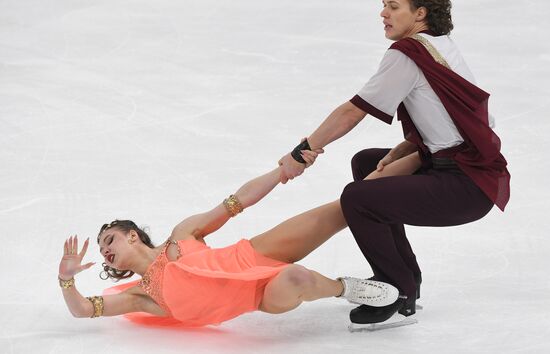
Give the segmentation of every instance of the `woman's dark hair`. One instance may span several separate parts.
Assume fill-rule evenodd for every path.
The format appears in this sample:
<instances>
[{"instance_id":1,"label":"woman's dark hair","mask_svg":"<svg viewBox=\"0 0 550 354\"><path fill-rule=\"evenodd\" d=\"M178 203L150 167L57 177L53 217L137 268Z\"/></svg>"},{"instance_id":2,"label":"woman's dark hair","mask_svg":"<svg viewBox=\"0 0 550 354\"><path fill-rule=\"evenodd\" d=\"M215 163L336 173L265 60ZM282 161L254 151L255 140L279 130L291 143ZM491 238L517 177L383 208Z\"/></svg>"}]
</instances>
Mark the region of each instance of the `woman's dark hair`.
<instances>
[{"instance_id":1,"label":"woman's dark hair","mask_svg":"<svg viewBox=\"0 0 550 354\"><path fill-rule=\"evenodd\" d=\"M427 11L426 21L429 28L438 35L448 35L454 27L452 22L451 11L452 5L450 0L409 0L410 2L411 9L415 10L421 7L425 7Z\"/></svg>"},{"instance_id":2,"label":"woman's dark hair","mask_svg":"<svg viewBox=\"0 0 550 354\"><path fill-rule=\"evenodd\" d=\"M150 237L143 229L138 227L133 221L129 220L116 220L108 224L104 224L100 229L97 240L99 245L99 237L101 233L108 229L112 228L116 228L126 233L127 233L133 230L137 233L140 239L144 244L150 248L156 247L152 243ZM105 263L102 263L103 270L100 274L100 278L105 280L109 278L113 279L117 281L128 278L134 275L134 272L130 270L120 270L113 268L109 266ZM106 276L102 276L103 273Z\"/></svg>"}]
</instances>

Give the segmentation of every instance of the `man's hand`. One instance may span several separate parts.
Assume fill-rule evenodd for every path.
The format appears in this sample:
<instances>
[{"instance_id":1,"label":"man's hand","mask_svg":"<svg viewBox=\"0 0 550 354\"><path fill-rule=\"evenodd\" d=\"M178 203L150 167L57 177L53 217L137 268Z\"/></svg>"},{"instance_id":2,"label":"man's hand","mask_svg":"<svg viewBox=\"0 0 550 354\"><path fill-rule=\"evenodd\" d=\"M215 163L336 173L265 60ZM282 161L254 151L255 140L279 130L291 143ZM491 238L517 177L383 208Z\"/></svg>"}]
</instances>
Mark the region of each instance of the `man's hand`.
<instances>
[{"instance_id":1,"label":"man's hand","mask_svg":"<svg viewBox=\"0 0 550 354\"><path fill-rule=\"evenodd\" d=\"M379 172L383 171L384 167L394 161L391 151L386 155L378 162L376 170Z\"/></svg>"},{"instance_id":2,"label":"man's hand","mask_svg":"<svg viewBox=\"0 0 550 354\"><path fill-rule=\"evenodd\" d=\"M301 155L306 163L302 163L298 162L292 157L290 153L281 158L278 163L281 167L280 181L284 184L290 180L302 174L304 170L314 164L318 155L324 153L324 149L319 149L311 150L302 150ZM306 139L304 138L302 142Z\"/></svg>"},{"instance_id":3,"label":"man's hand","mask_svg":"<svg viewBox=\"0 0 550 354\"><path fill-rule=\"evenodd\" d=\"M312 165L313 165L318 155L324 153L324 149L317 149L313 151L307 150L303 150L301 154L302 158L306 161L306 166L304 167L308 168Z\"/></svg>"},{"instance_id":4,"label":"man's hand","mask_svg":"<svg viewBox=\"0 0 550 354\"><path fill-rule=\"evenodd\" d=\"M417 148L415 144L405 140L390 150L390 152L379 161L377 165L377 171L379 172L383 170L385 166L401 158L409 155L417 151Z\"/></svg>"}]
</instances>

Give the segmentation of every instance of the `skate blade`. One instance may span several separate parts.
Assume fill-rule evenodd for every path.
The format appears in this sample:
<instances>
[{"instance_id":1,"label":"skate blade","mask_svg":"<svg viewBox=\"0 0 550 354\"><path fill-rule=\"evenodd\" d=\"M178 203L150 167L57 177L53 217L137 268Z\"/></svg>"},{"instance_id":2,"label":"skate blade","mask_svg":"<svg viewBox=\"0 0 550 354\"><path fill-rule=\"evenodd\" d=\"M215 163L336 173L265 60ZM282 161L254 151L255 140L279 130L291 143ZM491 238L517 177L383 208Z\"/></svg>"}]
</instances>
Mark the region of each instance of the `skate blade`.
<instances>
[{"instance_id":1,"label":"skate blade","mask_svg":"<svg viewBox=\"0 0 550 354\"><path fill-rule=\"evenodd\" d=\"M363 331L372 332L387 329L400 327L415 324L419 321L415 318L406 318L398 322L386 323L364 324L359 324L353 323L348 326L348 330L353 333L358 332L365 332Z\"/></svg>"}]
</instances>

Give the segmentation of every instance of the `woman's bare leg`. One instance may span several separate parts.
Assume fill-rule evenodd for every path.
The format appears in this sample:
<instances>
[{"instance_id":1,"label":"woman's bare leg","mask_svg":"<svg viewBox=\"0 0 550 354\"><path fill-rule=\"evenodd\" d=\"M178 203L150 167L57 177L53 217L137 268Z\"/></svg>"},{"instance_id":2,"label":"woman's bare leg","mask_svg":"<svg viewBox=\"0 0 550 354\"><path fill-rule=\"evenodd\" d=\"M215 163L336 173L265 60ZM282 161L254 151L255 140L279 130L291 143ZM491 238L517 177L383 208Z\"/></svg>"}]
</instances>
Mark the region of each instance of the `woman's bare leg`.
<instances>
[{"instance_id":1,"label":"woman's bare leg","mask_svg":"<svg viewBox=\"0 0 550 354\"><path fill-rule=\"evenodd\" d=\"M264 312L275 314L286 312L298 307L304 301L311 301L328 297L339 296L343 290L343 286L340 281L327 278L316 272L307 269L298 265L289 265L267 284L259 309Z\"/></svg>"},{"instance_id":2,"label":"woman's bare leg","mask_svg":"<svg viewBox=\"0 0 550 354\"><path fill-rule=\"evenodd\" d=\"M342 213L339 200L326 204L291 218L287 220L270 230L251 239L250 241L255 250L268 257L288 263L293 263L300 260L310 253L326 241L332 236L347 226L346 222Z\"/></svg>"}]
</instances>

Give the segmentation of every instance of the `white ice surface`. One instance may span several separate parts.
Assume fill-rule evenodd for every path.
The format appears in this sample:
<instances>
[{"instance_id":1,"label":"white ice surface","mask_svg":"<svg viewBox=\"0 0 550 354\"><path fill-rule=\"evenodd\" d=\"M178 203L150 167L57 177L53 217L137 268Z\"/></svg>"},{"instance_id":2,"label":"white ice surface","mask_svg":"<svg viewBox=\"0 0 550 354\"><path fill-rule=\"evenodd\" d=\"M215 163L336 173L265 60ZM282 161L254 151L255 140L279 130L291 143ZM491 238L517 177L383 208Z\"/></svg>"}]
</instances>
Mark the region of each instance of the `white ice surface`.
<instances>
[{"instance_id":1,"label":"white ice surface","mask_svg":"<svg viewBox=\"0 0 550 354\"><path fill-rule=\"evenodd\" d=\"M64 239L72 234L95 237L100 225L115 218L131 218L141 225L149 225L154 241L161 242L182 217L209 209L249 179L274 167L279 157L316 128L331 110L353 96L374 71L390 42L383 37L379 1L277 0L124 1L118 0L0 0L0 353L537 353L550 352L550 250L548 206L550 77L549 2L544 0L503 1L491 0L454 1L454 37L481 86L493 94L490 101L512 176L512 199L504 214L495 209L480 222L452 228L408 228L408 234L422 266L424 279L418 325L371 333L347 333L349 305L335 298L306 304L291 313L275 316L253 312L217 327L183 331L137 327L121 318L73 319L67 311L56 278ZM299 179L278 188L262 202L207 238L211 246L224 246L267 230L290 216L337 198L351 176L348 160L361 148L393 146L401 137L401 127L367 118L346 137L328 146L325 155ZM370 276L370 270L347 229L305 259L302 264L332 277L341 275ZM98 278L99 265L77 276L78 288L86 295L98 294L107 284ZM98 247L93 243L86 258L101 263Z\"/></svg>"}]
</instances>

